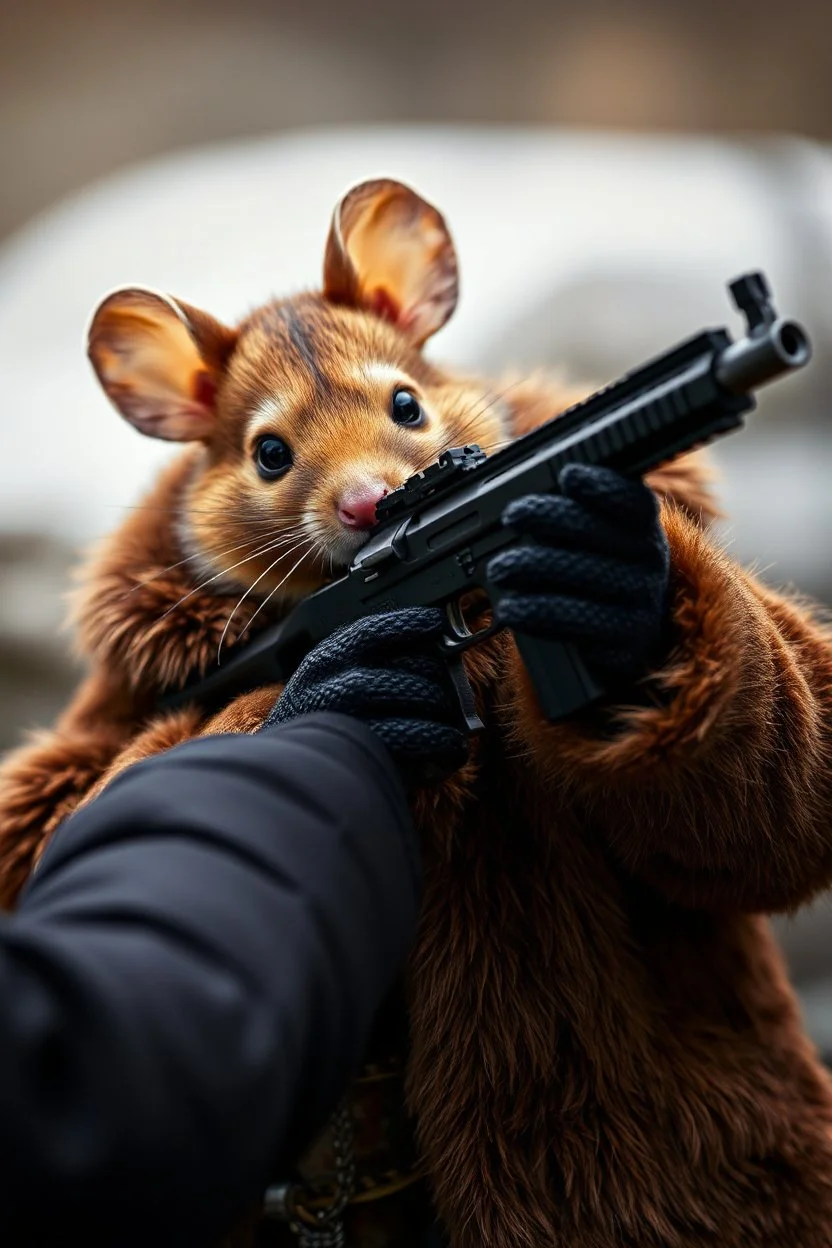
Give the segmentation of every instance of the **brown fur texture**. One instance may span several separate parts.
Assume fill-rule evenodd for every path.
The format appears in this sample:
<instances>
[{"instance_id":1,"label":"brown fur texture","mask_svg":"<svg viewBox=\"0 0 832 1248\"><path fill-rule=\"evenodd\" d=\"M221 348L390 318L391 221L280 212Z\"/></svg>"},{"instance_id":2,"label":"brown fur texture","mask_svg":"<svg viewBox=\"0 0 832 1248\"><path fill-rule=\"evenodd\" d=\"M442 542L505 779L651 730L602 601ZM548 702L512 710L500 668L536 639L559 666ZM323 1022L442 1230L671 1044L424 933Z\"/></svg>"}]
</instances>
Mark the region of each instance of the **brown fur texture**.
<instances>
[{"instance_id":1,"label":"brown fur texture","mask_svg":"<svg viewBox=\"0 0 832 1248\"><path fill-rule=\"evenodd\" d=\"M647 675L627 705L605 704L557 726L543 721L510 634L501 634L466 657L486 728L463 772L415 803L425 865L425 900L407 977L410 1017L408 1094L436 1203L455 1248L689 1248L832 1245L832 1087L801 1027L798 1008L763 913L797 908L832 880L832 635L805 605L770 592L723 554L706 531L715 507L698 457L688 457L653 475L672 555L673 646L662 668ZM121 530L106 542L87 567L75 619L91 674L54 730L10 757L0 775L0 877L3 903L11 905L52 827L124 767L201 732L256 729L278 690L249 694L207 722L194 709L159 717L153 710L155 696L209 665L239 593L222 576L197 591L198 580L262 507L228 425L220 440L183 453ZM290 305L271 305L245 325L219 400L225 413L258 407L271 385L312 388L313 364L334 384L356 358L396 359L440 413L419 454L475 437L490 447L541 422L572 397L538 379L499 389L439 372L377 318L304 295ZM404 441L368 432L344 398L331 402L314 469L292 489L337 489L348 434L385 471L412 469ZM303 568L289 596L257 596L230 633L236 645L261 604L254 628L278 618L325 571ZM287 329L301 318L312 363L292 380ZM195 531L199 536L198 577L187 558ZM269 373L269 358L284 362L280 375Z\"/></svg>"},{"instance_id":2,"label":"brown fur texture","mask_svg":"<svg viewBox=\"0 0 832 1248\"><path fill-rule=\"evenodd\" d=\"M832 871L830 820L830 640L802 610L761 588L720 553L680 509L666 505L663 517L673 553L676 646L665 667L648 678L639 706L556 726L542 721L514 646L504 637L491 689L490 722L500 722L467 800L440 820L423 817L428 883L411 971L412 1033L410 1092L443 1211L459 1245L680 1245L832 1244L832 1099L829 1082L803 1032L793 993L762 911L794 908L829 882Z\"/></svg>"}]
</instances>

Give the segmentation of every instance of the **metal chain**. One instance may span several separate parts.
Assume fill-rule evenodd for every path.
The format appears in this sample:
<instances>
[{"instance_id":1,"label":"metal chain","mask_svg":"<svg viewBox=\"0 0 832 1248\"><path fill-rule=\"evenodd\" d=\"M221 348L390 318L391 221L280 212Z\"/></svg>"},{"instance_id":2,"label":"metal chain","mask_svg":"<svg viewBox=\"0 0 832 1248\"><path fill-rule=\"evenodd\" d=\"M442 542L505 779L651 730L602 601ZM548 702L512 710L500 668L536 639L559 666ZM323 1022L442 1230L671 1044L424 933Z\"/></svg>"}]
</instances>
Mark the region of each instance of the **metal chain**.
<instances>
[{"instance_id":1,"label":"metal chain","mask_svg":"<svg viewBox=\"0 0 832 1248\"><path fill-rule=\"evenodd\" d=\"M296 1233L298 1241L298 1248L346 1248L345 1230L343 1222L339 1220L335 1225L328 1228L324 1227L307 1227L301 1224L290 1224L290 1228Z\"/></svg>"},{"instance_id":2,"label":"metal chain","mask_svg":"<svg viewBox=\"0 0 832 1248\"><path fill-rule=\"evenodd\" d=\"M289 1222L289 1229L298 1237L298 1248L346 1248L345 1230L342 1215L354 1191L356 1166L353 1146L354 1140L352 1117L348 1107L342 1107L333 1114L330 1124L336 1179L335 1193L331 1203L324 1209L314 1211L303 1208L295 1189L287 1185L272 1187L266 1193L266 1214Z\"/></svg>"}]
</instances>

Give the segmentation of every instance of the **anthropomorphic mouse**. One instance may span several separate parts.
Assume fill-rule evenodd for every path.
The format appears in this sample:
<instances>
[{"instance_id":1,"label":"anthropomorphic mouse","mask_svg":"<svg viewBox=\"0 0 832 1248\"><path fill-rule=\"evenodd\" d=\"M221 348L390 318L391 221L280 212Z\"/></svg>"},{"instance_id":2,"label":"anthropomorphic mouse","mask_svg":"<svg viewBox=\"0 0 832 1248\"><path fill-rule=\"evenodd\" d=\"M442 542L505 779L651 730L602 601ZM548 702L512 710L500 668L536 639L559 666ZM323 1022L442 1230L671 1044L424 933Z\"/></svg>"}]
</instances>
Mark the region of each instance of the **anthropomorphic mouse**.
<instances>
[{"instance_id":1,"label":"anthropomorphic mouse","mask_svg":"<svg viewBox=\"0 0 832 1248\"><path fill-rule=\"evenodd\" d=\"M463 771L413 801L423 849L425 889L419 933L404 982L406 1094L430 1197L452 1248L711 1248L818 1248L832 1244L832 1087L808 1040L765 914L797 908L832 879L832 636L806 605L770 591L724 554L708 531L716 508L695 455L633 483L594 470L568 472L559 497L518 500L511 522L526 539L525 554L494 569L498 612L511 629L578 640L609 692L600 703L557 725L544 720L508 627L465 656L484 725ZM513 383L460 376L429 361L421 348L454 310L458 267L444 218L407 186L378 180L352 189L337 206L326 246L323 289L266 304L233 329L168 296L131 288L108 295L93 317L89 355L107 396L141 434L187 443L143 502L87 563L76 609L77 637L90 672L55 727L9 757L0 776L0 874L3 903L12 905L52 827L125 765L203 731L253 731L274 704L277 688L246 695L209 720L195 706L162 715L157 698L207 668L347 566L373 525L377 500L447 448L475 440L488 452L560 411L576 396L545 380ZM380 1229L401 1193L356 1205L347 1229L358 1248L411 1241Z\"/></svg>"}]
</instances>

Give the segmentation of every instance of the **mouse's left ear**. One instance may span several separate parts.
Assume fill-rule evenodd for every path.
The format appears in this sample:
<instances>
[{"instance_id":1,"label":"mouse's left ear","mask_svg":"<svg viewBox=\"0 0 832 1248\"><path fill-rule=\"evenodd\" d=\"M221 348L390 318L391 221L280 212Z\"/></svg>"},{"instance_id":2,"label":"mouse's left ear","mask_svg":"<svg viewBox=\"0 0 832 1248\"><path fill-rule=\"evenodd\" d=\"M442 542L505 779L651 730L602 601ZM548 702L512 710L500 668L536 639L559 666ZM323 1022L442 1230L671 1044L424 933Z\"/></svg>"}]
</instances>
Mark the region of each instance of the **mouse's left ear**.
<instances>
[{"instance_id":1,"label":"mouse's left ear","mask_svg":"<svg viewBox=\"0 0 832 1248\"><path fill-rule=\"evenodd\" d=\"M392 322L419 346L448 320L457 303L459 289L456 254L448 227L438 211L404 184L387 179L361 183L346 194L335 209L326 248L324 264L324 293L331 301L369 310Z\"/></svg>"}]
</instances>

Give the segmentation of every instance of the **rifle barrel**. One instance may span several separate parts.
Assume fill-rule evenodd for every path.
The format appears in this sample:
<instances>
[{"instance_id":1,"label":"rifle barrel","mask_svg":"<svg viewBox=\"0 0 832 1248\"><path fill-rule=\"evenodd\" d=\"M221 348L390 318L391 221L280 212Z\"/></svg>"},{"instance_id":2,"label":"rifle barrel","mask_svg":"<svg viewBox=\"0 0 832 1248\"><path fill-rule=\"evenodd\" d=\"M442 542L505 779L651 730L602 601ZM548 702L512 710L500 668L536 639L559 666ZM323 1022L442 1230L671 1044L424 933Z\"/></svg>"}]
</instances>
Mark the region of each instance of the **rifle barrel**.
<instances>
[{"instance_id":1,"label":"rifle barrel","mask_svg":"<svg viewBox=\"0 0 832 1248\"><path fill-rule=\"evenodd\" d=\"M791 320L778 319L763 328L733 343L722 353L715 370L717 381L731 393L744 394L806 364L811 357L811 347L808 337L800 325Z\"/></svg>"}]
</instances>

